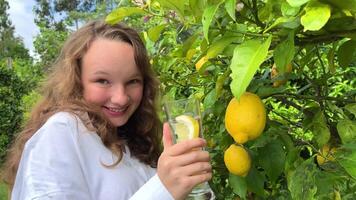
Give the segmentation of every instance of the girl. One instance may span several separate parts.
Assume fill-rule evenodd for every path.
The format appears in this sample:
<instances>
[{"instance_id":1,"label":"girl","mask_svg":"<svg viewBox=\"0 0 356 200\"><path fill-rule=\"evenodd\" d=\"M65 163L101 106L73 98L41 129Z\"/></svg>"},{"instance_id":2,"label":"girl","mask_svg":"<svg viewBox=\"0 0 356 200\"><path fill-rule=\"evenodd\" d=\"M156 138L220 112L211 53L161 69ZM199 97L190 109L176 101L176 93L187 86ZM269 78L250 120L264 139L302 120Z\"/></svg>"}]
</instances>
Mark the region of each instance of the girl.
<instances>
[{"instance_id":1,"label":"girl","mask_svg":"<svg viewBox=\"0 0 356 200\"><path fill-rule=\"evenodd\" d=\"M29 120L24 129L18 136L9 152L5 166L4 181L9 184L12 191L11 196L12 200L33 199L113 200L124 199L184 199L195 185L207 181L211 178L211 167L208 153L202 150L191 151L205 145L205 141L201 139L192 140L173 145L170 136L169 125L163 124L163 151L160 156L160 123L155 110L157 83L149 63L145 47L136 31L121 24L109 25L102 21L93 21L84 26L70 36L65 44L43 89L43 98L34 109Z\"/></svg>"}]
</instances>

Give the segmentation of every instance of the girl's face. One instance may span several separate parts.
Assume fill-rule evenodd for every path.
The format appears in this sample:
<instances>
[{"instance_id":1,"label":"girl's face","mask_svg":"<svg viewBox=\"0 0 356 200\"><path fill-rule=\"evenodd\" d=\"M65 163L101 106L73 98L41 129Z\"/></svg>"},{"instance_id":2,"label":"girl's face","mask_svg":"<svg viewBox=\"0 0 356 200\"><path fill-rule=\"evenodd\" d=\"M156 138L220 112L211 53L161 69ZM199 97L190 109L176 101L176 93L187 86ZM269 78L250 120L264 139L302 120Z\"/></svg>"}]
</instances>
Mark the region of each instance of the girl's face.
<instances>
[{"instance_id":1,"label":"girl's face","mask_svg":"<svg viewBox=\"0 0 356 200\"><path fill-rule=\"evenodd\" d=\"M134 60L134 50L132 46L125 42L100 38L98 38L92 42L88 50L82 60L81 79L83 87L83 95L85 100L96 105L100 106L101 110L114 126L118 127L124 125L140 104L143 93L143 78Z\"/></svg>"}]
</instances>

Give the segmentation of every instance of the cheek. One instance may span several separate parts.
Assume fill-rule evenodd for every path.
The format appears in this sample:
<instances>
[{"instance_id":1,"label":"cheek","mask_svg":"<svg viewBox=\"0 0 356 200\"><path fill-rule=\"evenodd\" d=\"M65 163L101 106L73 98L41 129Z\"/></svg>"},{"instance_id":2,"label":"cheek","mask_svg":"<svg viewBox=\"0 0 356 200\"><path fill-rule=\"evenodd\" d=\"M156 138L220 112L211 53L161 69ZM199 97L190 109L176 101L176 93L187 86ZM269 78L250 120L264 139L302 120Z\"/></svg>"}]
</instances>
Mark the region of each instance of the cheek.
<instances>
[{"instance_id":1,"label":"cheek","mask_svg":"<svg viewBox=\"0 0 356 200\"><path fill-rule=\"evenodd\" d=\"M106 97L104 92L101 90L97 88L93 87L86 87L83 91L83 96L84 100L90 103L97 104L99 104L105 102Z\"/></svg>"},{"instance_id":2,"label":"cheek","mask_svg":"<svg viewBox=\"0 0 356 200\"><path fill-rule=\"evenodd\" d=\"M139 104L140 104L141 100L142 102L143 92L143 88L139 88L141 89L135 90L135 92L131 94L133 95L131 96L136 103Z\"/></svg>"}]
</instances>

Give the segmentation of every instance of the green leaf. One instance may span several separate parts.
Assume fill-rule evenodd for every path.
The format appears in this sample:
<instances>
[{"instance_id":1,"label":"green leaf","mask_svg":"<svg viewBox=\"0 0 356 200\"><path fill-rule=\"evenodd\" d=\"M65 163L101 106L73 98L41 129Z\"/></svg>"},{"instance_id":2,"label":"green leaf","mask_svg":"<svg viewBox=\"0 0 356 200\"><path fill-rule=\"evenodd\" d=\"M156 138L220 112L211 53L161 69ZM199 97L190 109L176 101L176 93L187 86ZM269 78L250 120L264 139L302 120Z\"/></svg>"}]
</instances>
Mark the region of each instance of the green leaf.
<instances>
[{"instance_id":1,"label":"green leaf","mask_svg":"<svg viewBox=\"0 0 356 200\"><path fill-rule=\"evenodd\" d=\"M155 0L160 3L161 6L169 9L177 11L179 15L183 18L184 18L185 2L186 4L187 0Z\"/></svg>"},{"instance_id":2,"label":"green leaf","mask_svg":"<svg viewBox=\"0 0 356 200\"><path fill-rule=\"evenodd\" d=\"M234 41L238 39L237 37L233 37L229 36L231 37L224 37L212 43L210 47L208 48L206 56L207 59L213 58L215 57L222 52L225 48L227 46L233 42Z\"/></svg>"},{"instance_id":3,"label":"green leaf","mask_svg":"<svg viewBox=\"0 0 356 200\"><path fill-rule=\"evenodd\" d=\"M246 89L260 65L261 65L266 58L271 41L272 37L270 36L262 45L259 41L255 40L251 40L247 41L240 45L235 48L233 57L231 61L230 67L232 71L231 75L232 79L230 86L232 92L235 97L239 99L241 95Z\"/></svg>"},{"instance_id":4,"label":"green leaf","mask_svg":"<svg viewBox=\"0 0 356 200\"><path fill-rule=\"evenodd\" d=\"M300 7L293 7L289 4L286 2L282 2L281 7L281 11L283 16L289 17L290 16L294 16L298 14L300 9Z\"/></svg>"},{"instance_id":5,"label":"green leaf","mask_svg":"<svg viewBox=\"0 0 356 200\"><path fill-rule=\"evenodd\" d=\"M126 17L136 14L143 14L147 13L142 9L137 7L120 7L111 12L105 19L107 23L111 24L115 24L121 21Z\"/></svg>"},{"instance_id":6,"label":"green leaf","mask_svg":"<svg viewBox=\"0 0 356 200\"><path fill-rule=\"evenodd\" d=\"M326 24L330 17L331 13L331 8L328 4L324 4L316 1L311 1L305 8L305 13L301 18L301 23L304 27L304 31L311 30L311 31L315 31L319 30Z\"/></svg>"},{"instance_id":7,"label":"green leaf","mask_svg":"<svg viewBox=\"0 0 356 200\"><path fill-rule=\"evenodd\" d=\"M216 92L216 90L214 89L212 90L208 93L204 99L204 108L207 109L213 106L214 106L215 103L217 99Z\"/></svg>"},{"instance_id":8,"label":"green leaf","mask_svg":"<svg viewBox=\"0 0 356 200\"><path fill-rule=\"evenodd\" d=\"M340 45L340 46L337 52L337 54L340 66L343 67L348 67L352 62L356 61L356 40L349 40Z\"/></svg>"},{"instance_id":9,"label":"green leaf","mask_svg":"<svg viewBox=\"0 0 356 200\"><path fill-rule=\"evenodd\" d=\"M345 169L348 174L356 180L356 145L355 143L351 143L346 145L341 146L340 151L336 155L338 159L338 163Z\"/></svg>"},{"instance_id":10,"label":"green leaf","mask_svg":"<svg viewBox=\"0 0 356 200\"><path fill-rule=\"evenodd\" d=\"M346 119L342 119L344 120L340 120L337 124L337 127L338 133L340 137L343 144L345 144L356 140L356 122Z\"/></svg>"},{"instance_id":11,"label":"green leaf","mask_svg":"<svg viewBox=\"0 0 356 200\"><path fill-rule=\"evenodd\" d=\"M207 41L209 41L208 37L209 29L210 26L212 22L214 16L218 8L221 3L216 4L212 5L211 5L204 9L203 15L202 19L203 29L204 36Z\"/></svg>"},{"instance_id":12,"label":"green leaf","mask_svg":"<svg viewBox=\"0 0 356 200\"><path fill-rule=\"evenodd\" d=\"M273 5L272 1L268 0L264 5L264 6L259 9L258 12L258 17L260 20L260 21L264 22L268 22L272 16L273 12L272 14L272 9Z\"/></svg>"},{"instance_id":13,"label":"green leaf","mask_svg":"<svg viewBox=\"0 0 356 200\"><path fill-rule=\"evenodd\" d=\"M246 199L247 190L247 186L246 179L242 177L234 175L230 173L229 176L229 180L228 178L229 184L233 190L233 192L243 199Z\"/></svg>"},{"instance_id":14,"label":"green leaf","mask_svg":"<svg viewBox=\"0 0 356 200\"><path fill-rule=\"evenodd\" d=\"M264 33L268 32L268 31L277 26L281 25L285 23L292 22L295 20L295 17L280 17L276 19L273 24L266 28L263 32Z\"/></svg>"},{"instance_id":15,"label":"green leaf","mask_svg":"<svg viewBox=\"0 0 356 200\"><path fill-rule=\"evenodd\" d=\"M148 36L151 41L156 42L159 38L160 35L162 31L166 26L166 24L160 24L162 25L155 26L149 29L148 32Z\"/></svg>"},{"instance_id":16,"label":"green leaf","mask_svg":"<svg viewBox=\"0 0 356 200\"><path fill-rule=\"evenodd\" d=\"M198 37L198 34L195 34L191 36L186 40L184 41L182 49L183 56L186 56L187 53L194 43Z\"/></svg>"},{"instance_id":17,"label":"green leaf","mask_svg":"<svg viewBox=\"0 0 356 200\"><path fill-rule=\"evenodd\" d=\"M293 172L291 174L288 178L288 188L291 194L292 198L292 199L296 199L311 200L315 199L315 195L317 192L317 188L315 185L315 175L317 171L316 167L313 161L313 159L308 159L298 166L296 170Z\"/></svg>"},{"instance_id":18,"label":"green leaf","mask_svg":"<svg viewBox=\"0 0 356 200\"><path fill-rule=\"evenodd\" d=\"M356 103L351 103L353 104L347 104L344 108L354 115L355 118L356 116Z\"/></svg>"},{"instance_id":19,"label":"green leaf","mask_svg":"<svg viewBox=\"0 0 356 200\"><path fill-rule=\"evenodd\" d=\"M330 137L330 131L327 125L325 117L322 111L320 111L316 113L312 121L311 128L312 131L315 139L319 147L320 148L329 141Z\"/></svg>"},{"instance_id":20,"label":"green leaf","mask_svg":"<svg viewBox=\"0 0 356 200\"><path fill-rule=\"evenodd\" d=\"M287 1L289 4L290 5L293 7L298 7L308 2L310 0L287 0Z\"/></svg>"},{"instance_id":21,"label":"green leaf","mask_svg":"<svg viewBox=\"0 0 356 200\"><path fill-rule=\"evenodd\" d=\"M259 149L258 158L260 166L264 169L267 175L273 183L274 183L277 179L282 173L283 172L286 158L286 156L282 142L279 140L274 140L263 147Z\"/></svg>"},{"instance_id":22,"label":"green leaf","mask_svg":"<svg viewBox=\"0 0 356 200\"><path fill-rule=\"evenodd\" d=\"M265 195L264 187L264 183L267 181L265 176L263 173L263 172L258 171L255 167L251 167L250 171L246 178L247 185L248 189L249 190L259 195L259 196L264 197Z\"/></svg>"},{"instance_id":23,"label":"green leaf","mask_svg":"<svg viewBox=\"0 0 356 200\"><path fill-rule=\"evenodd\" d=\"M196 22L200 22L202 17L202 11L205 7L206 3L206 0L189 0L189 5L190 9L192 12L194 16Z\"/></svg>"},{"instance_id":24,"label":"green leaf","mask_svg":"<svg viewBox=\"0 0 356 200\"><path fill-rule=\"evenodd\" d=\"M236 21L235 13L236 1L237 0L226 0L225 3L225 8L230 17L235 21Z\"/></svg>"},{"instance_id":25,"label":"green leaf","mask_svg":"<svg viewBox=\"0 0 356 200\"><path fill-rule=\"evenodd\" d=\"M274 61L277 67L279 73L283 74L286 70L287 66L287 64L291 63L294 57L295 52L294 39L294 33L292 32L290 32L287 39L285 40L281 43L277 45L273 53L274 59Z\"/></svg>"}]
</instances>

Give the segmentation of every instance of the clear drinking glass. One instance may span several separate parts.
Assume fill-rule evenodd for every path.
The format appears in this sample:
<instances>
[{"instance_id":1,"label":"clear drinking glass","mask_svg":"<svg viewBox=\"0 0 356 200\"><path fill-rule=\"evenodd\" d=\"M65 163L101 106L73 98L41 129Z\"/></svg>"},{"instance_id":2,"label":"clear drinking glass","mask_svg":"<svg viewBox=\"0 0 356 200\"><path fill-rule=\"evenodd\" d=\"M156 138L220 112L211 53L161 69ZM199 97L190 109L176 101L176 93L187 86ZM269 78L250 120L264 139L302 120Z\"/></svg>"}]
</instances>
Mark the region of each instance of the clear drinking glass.
<instances>
[{"instance_id":1,"label":"clear drinking glass","mask_svg":"<svg viewBox=\"0 0 356 200\"><path fill-rule=\"evenodd\" d=\"M203 134L200 109L200 103L198 99L192 98L187 99L173 100L164 101L163 105L163 109L165 113L173 133L173 142L176 143L186 140L200 137L203 138ZM204 182L204 183L197 185L188 196L186 200L214 200L215 196L208 183L209 182Z\"/></svg>"}]
</instances>

